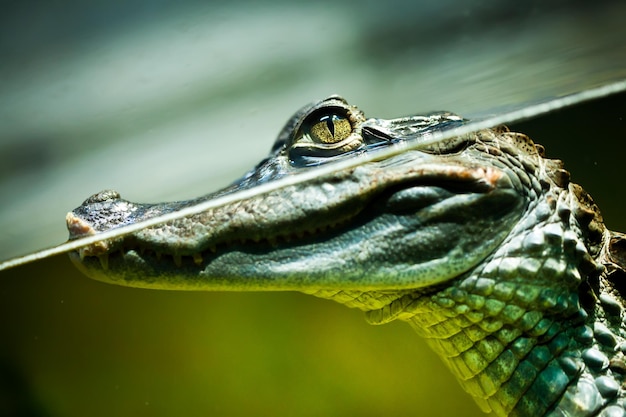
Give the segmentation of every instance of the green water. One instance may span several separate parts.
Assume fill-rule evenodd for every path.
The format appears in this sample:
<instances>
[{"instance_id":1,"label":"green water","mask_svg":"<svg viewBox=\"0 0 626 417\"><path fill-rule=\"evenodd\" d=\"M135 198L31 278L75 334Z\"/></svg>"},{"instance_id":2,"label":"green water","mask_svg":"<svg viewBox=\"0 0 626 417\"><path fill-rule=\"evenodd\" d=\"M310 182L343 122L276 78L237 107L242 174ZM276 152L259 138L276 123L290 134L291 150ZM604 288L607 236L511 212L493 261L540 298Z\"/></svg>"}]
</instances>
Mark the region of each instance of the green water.
<instances>
[{"instance_id":1,"label":"green water","mask_svg":"<svg viewBox=\"0 0 626 417\"><path fill-rule=\"evenodd\" d=\"M45 2L26 3L3 13L0 72L0 259L64 241L64 214L92 193L111 186L133 201L151 201L196 196L230 182L264 156L285 119L303 103L339 92L373 116L390 117L435 109L447 109L465 114L573 91L624 77L623 6L616 2L596 3L593 10L580 9L582 2L572 2L567 13L549 14L539 2L524 4L524 10L492 9L445 1L439 10L414 2L319 3L313 6L279 2L263 8L239 1L239 9L224 4L186 2L178 5L137 1L47 6ZM277 416L482 415L434 355L408 326L398 323L377 327L367 325L360 312L300 294L176 293L117 288L82 277L63 256L0 273L0 415L81 417L86 416ZM626 230L624 176L626 97L622 94L514 126L545 146L549 156L564 159L572 177L592 194L612 229Z\"/></svg>"}]
</instances>

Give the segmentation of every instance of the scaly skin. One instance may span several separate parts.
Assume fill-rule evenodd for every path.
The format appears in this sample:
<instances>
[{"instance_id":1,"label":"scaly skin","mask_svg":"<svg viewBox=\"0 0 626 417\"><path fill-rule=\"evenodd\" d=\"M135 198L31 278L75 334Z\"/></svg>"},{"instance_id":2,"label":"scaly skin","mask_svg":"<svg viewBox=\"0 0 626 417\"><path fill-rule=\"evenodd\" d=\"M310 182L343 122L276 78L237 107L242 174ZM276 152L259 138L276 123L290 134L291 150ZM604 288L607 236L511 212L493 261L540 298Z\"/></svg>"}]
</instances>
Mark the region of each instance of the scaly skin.
<instances>
[{"instance_id":1,"label":"scaly skin","mask_svg":"<svg viewBox=\"0 0 626 417\"><path fill-rule=\"evenodd\" d=\"M623 376L626 371L622 294L626 261L626 238L605 228L599 211L588 195L570 180L560 161L544 159L543 148L525 136L500 128L435 141L432 133L462 125L466 121L448 112L390 120L370 119L338 97L332 97L298 111L281 132L270 156L235 184L219 192L192 201L149 205L130 203L111 190L94 195L67 216L71 239L102 232L340 160L355 157L402 141L417 145L402 153L317 176L311 181L292 185L84 248L70 257L87 276L110 283L145 288L211 290L294 290L330 299L364 310L370 323L379 324L398 319L407 321L425 338L483 410L504 416L624 416Z\"/></svg>"}]
</instances>

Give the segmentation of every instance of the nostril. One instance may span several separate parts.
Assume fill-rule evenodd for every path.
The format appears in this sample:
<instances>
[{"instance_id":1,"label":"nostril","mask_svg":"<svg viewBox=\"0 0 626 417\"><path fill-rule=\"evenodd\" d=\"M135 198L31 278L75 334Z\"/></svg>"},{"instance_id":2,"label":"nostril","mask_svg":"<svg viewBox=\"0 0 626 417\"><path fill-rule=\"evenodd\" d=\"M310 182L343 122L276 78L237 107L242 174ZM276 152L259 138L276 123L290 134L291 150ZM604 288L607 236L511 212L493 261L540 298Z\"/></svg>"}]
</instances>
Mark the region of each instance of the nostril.
<instances>
[{"instance_id":1,"label":"nostril","mask_svg":"<svg viewBox=\"0 0 626 417\"><path fill-rule=\"evenodd\" d=\"M66 219L67 227L70 234L69 239L72 240L81 237L95 234L95 231L92 226L82 219L71 212L67 214Z\"/></svg>"},{"instance_id":2,"label":"nostril","mask_svg":"<svg viewBox=\"0 0 626 417\"><path fill-rule=\"evenodd\" d=\"M119 199L121 198L120 194L114 190L104 190L91 196L83 202L83 205L95 203L99 203Z\"/></svg>"}]
</instances>

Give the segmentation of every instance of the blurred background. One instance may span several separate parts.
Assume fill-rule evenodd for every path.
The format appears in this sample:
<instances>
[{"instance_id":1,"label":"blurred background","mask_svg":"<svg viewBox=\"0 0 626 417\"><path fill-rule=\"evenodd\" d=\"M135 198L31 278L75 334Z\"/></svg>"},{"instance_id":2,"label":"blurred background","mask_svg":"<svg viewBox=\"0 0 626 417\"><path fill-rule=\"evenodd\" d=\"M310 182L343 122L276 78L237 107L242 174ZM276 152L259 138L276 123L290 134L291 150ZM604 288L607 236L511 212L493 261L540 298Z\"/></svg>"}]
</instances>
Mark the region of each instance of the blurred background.
<instances>
[{"instance_id":1,"label":"blurred background","mask_svg":"<svg viewBox=\"0 0 626 417\"><path fill-rule=\"evenodd\" d=\"M131 201L151 202L195 197L230 183L264 157L285 120L303 104L338 92L373 117L395 117L445 108L468 117L487 115L626 78L626 4L619 1L472 1L337 1L303 2L102 0L89 2L69 1L2 2L0 27L0 261L66 240L64 215L96 191L111 187ZM63 256L0 272L0 416L214 416L482 415L412 329L401 323L377 327L366 325L360 312L298 294L175 293L119 288L84 279ZM514 126L546 146L549 156L564 159L575 180L591 192L612 229L626 230L623 161L626 150L626 96L622 94L571 108Z\"/></svg>"}]
</instances>

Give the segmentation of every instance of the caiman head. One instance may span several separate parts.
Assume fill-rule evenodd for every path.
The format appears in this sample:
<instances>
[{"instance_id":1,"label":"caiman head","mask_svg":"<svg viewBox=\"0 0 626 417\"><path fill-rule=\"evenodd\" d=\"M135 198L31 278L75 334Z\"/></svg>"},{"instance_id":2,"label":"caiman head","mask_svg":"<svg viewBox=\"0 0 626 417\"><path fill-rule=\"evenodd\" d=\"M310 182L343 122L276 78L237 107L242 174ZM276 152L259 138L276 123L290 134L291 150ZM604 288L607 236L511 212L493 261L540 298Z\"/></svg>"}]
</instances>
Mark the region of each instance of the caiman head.
<instances>
[{"instance_id":1,"label":"caiman head","mask_svg":"<svg viewBox=\"0 0 626 417\"><path fill-rule=\"evenodd\" d=\"M605 347L594 336L593 320L608 316L597 301L610 237L593 202L581 188L571 182L560 161L543 158L543 149L526 136L500 128L444 137L467 121L447 111L390 120L365 118L362 112L335 95L298 111L282 130L268 158L227 189L190 201L142 205L123 200L117 192L105 191L92 196L66 216L71 240L107 231L238 192L275 183L280 185L211 209L91 245L71 254L72 261L88 276L106 282L143 288L209 290L294 290L332 299L366 311L369 322L382 323L397 319L407 320L427 339L483 410L501 414L537 416L554 410L570 415L589 415L609 406L620 389L600 377L612 376ZM303 173L310 173L303 181L282 181ZM380 152L393 145L398 152ZM616 344L622 337L610 332ZM595 356L602 364L591 366Z\"/></svg>"},{"instance_id":2,"label":"caiman head","mask_svg":"<svg viewBox=\"0 0 626 417\"><path fill-rule=\"evenodd\" d=\"M156 288L243 290L390 290L423 288L452 279L476 266L499 246L541 191L541 186L518 160L540 160L535 147L526 137L501 131L487 131L441 141L432 139L434 133L461 125L465 120L446 112L394 120L365 119L362 113L339 97L333 97L299 111L285 126L267 159L226 190L191 201L156 204L136 204L122 199L115 191L104 191L92 196L67 216L71 239L108 230L181 209L197 203L361 155L400 142L420 141L418 148L314 178L303 183L292 185L100 244L72 254L72 258L86 274L100 280L125 285ZM533 162L525 164L537 170Z\"/></svg>"}]
</instances>

